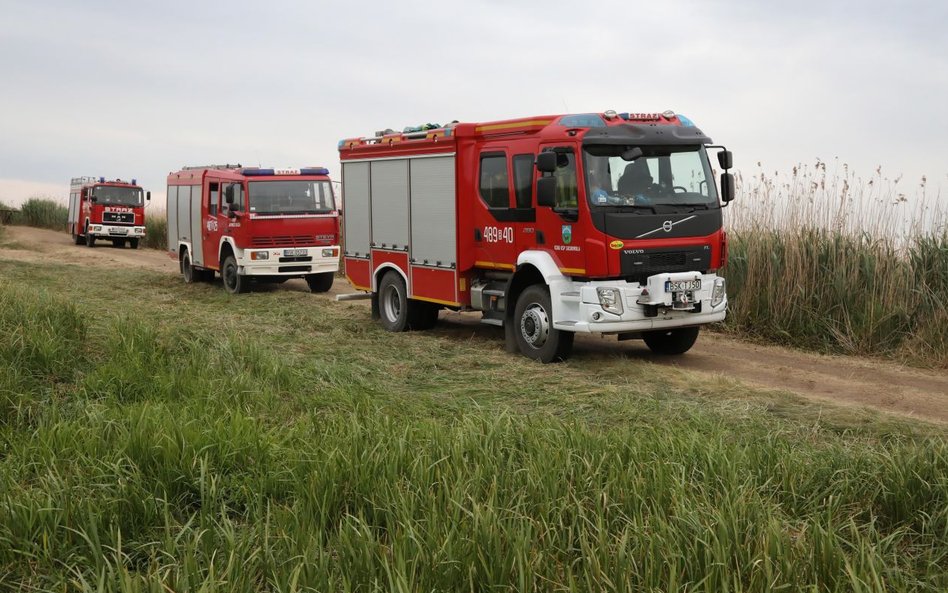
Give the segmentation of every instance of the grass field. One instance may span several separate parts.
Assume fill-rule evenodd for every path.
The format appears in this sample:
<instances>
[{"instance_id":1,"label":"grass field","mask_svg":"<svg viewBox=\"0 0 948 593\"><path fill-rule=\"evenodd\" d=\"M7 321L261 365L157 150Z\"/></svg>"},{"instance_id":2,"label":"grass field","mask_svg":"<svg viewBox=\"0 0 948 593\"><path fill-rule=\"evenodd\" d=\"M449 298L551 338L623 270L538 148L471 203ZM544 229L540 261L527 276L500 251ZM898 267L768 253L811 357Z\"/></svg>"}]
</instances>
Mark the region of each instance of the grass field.
<instances>
[{"instance_id":1,"label":"grass field","mask_svg":"<svg viewBox=\"0 0 948 593\"><path fill-rule=\"evenodd\" d=\"M634 360L622 363L586 354L562 365L542 366L503 353L501 340L458 326L423 334L386 334L368 318L364 303L336 303L301 291L258 291L235 300L213 285L184 286L176 277L132 271L0 263L0 528L0 584L11 590L106 591L944 591L948 586L948 446L943 429L888 420L866 413L815 407L792 397L760 393L724 378L708 379Z\"/></svg>"}]
</instances>

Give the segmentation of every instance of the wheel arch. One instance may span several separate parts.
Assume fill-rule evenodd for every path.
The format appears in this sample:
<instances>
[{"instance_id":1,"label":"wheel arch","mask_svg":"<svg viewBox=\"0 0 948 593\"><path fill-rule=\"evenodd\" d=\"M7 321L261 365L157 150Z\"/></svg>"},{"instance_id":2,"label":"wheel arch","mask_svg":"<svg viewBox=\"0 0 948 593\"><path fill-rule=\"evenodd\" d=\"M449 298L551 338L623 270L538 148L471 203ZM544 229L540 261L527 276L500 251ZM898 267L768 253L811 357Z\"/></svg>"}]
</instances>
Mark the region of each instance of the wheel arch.
<instances>
[{"instance_id":1,"label":"wheel arch","mask_svg":"<svg viewBox=\"0 0 948 593\"><path fill-rule=\"evenodd\" d=\"M377 294L377 289L383 275L389 270L393 270L399 274L405 284L406 290L406 295L410 295L411 293L407 274L393 263L388 262L380 265L374 272L372 278L372 292Z\"/></svg>"}]
</instances>

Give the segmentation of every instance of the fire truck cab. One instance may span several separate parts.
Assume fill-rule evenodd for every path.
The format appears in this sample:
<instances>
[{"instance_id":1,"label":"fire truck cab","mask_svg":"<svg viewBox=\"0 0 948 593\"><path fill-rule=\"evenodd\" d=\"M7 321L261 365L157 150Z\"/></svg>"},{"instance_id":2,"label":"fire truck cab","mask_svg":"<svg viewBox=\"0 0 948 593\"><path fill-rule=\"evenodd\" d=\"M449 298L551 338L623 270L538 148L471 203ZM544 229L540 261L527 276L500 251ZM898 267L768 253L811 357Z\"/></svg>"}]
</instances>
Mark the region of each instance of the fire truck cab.
<instances>
[{"instance_id":1,"label":"fire truck cab","mask_svg":"<svg viewBox=\"0 0 948 593\"><path fill-rule=\"evenodd\" d=\"M325 168L280 169L219 165L215 166L186 167L169 175L167 181L168 250L171 257L177 259L185 282L208 281L219 271L226 290L231 293L247 292L252 282L280 283L292 278L304 278L312 292L327 292L339 267L339 216L328 172Z\"/></svg>"},{"instance_id":2,"label":"fire truck cab","mask_svg":"<svg viewBox=\"0 0 948 593\"><path fill-rule=\"evenodd\" d=\"M68 224L70 232L76 245L84 243L89 247L94 247L97 239L110 240L115 246L124 247L127 243L134 249L138 248L142 239L146 236L144 217L144 201L151 199L150 192L144 193L133 178L130 183L119 179L108 181L103 177L76 177L71 180L68 213Z\"/></svg>"},{"instance_id":3,"label":"fire truck cab","mask_svg":"<svg viewBox=\"0 0 948 593\"><path fill-rule=\"evenodd\" d=\"M701 325L724 320L727 307L725 280L716 273L726 262L726 235L722 228L722 208L735 196L730 152L716 145L687 118L672 113L606 113L551 115L482 123L454 123L342 140L339 144L345 203L345 271L354 288L372 293L373 313L388 330L425 329L436 323L439 308L482 311L484 323L505 327L507 349L546 362L567 358L576 332L616 335L619 339L642 338L655 353L682 354L694 344ZM719 193L707 153L716 148L722 173Z\"/></svg>"}]
</instances>

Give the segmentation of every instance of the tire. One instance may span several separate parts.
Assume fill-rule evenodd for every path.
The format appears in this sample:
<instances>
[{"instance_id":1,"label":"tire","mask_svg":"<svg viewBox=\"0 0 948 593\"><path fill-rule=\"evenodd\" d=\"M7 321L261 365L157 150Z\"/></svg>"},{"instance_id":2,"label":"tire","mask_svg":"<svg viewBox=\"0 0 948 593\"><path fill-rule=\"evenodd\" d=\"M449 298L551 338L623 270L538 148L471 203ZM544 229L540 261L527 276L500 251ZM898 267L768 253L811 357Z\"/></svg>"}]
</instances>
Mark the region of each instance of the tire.
<instances>
[{"instance_id":1,"label":"tire","mask_svg":"<svg viewBox=\"0 0 948 593\"><path fill-rule=\"evenodd\" d=\"M227 292L231 294L239 294L248 292L250 285L250 278L239 274L239 269L234 255L227 255L224 260L221 269L221 275L224 287Z\"/></svg>"},{"instance_id":2,"label":"tire","mask_svg":"<svg viewBox=\"0 0 948 593\"><path fill-rule=\"evenodd\" d=\"M334 277L334 273L330 272L324 272L326 273L310 274L305 277L306 282L309 288L312 293L322 293L327 292L332 288Z\"/></svg>"},{"instance_id":3,"label":"tire","mask_svg":"<svg viewBox=\"0 0 948 593\"><path fill-rule=\"evenodd\" d=\"M574 333L553 329L552 324L552 307L548 288L540 285L533 285L526 288L520 295L517 301L513 321L517 344L521 353L525 356L546 363L565 360L571 353L574 337Z\"/></svg>"},{"instance_id":4,"label":"tire","mask_svg":"<svg viewBox=\"0 0 948 593\"><path fill-rule=\"evenodd\" d=\"M91 248L95 247L96 237L89 232L88 223L85 228L85 232L84 236L85 238L85 243L87 247Z\"/></svg>"},{"instance_id":5,"label":"tire","mask_svg":"<svg viewBox=\"0 0 948 593\"><path fill-rule=\"evenodd\" d=\"M679 355L685 353L693 346L697 339L699 334L699 327L689 327L643 332L643 338L646 344L653 353L661 355Z\"/></svg>"},{"instance_id":6,"label":"tire","mask_svg":"<svg viewBox=\"0 0 948 593\"><path fill-rule=\"evenodd\" d=\"M81 235L77 233L73 233L72 236L75 245L82 245L84 241L84 237Z\"/></svg>"},{"instance_id":7,"label":"tire","mask_svg":"<svg viewBox=\"0 0 948 593\"><path fill-rule=\"evenodd\" d=\"M186 284L190 284L195 283L198 279L197 274L197 270L195 270L191 263L191 258L189 253L186 249L180 262L181 272L184 280Z\"/></svg>"},{"instance_id":8,"label":"tire","mask_svg":"<svg viewBox=\"0 0 948 593\"><path fill-rule=\"evenodd\" d=\"M389 271L383 276L378 289L380 320L383 327L390 332L402 332L409 329L408 300L405 284L400 275L393 271Z\"/></svg>"},{"instance_id":9,"label":"tire","mask_svg":"<svg viewBox=\"0 0 948 593\"><path fill-rule=\"evenodd\" d=\"M133 238L128 240L132 249L139 249L140 241L141 240L137 238Z\"/></svg>"}]
</instances>

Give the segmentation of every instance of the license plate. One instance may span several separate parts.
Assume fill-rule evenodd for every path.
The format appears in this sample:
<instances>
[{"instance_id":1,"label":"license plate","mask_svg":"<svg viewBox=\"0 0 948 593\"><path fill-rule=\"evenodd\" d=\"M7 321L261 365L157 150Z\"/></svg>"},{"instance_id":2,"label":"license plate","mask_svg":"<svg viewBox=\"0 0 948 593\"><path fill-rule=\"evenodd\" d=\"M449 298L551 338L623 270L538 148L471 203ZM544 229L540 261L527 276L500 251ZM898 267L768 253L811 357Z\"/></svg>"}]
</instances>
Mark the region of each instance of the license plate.
<instances>
[{"instance_id":1,"label":"license plate","mask_svg":"<svg viewBox=\"0 0 948 593\"><path fill-rule=\"evenodd\" d=\"M128 230L126 229L111 229L109 232L110 235L126 235L128 234Z\"/></svg>"},{"instance_id":2,"label":"license plate","mask_svg":"<svg viewBox=\"0 0 948 593\"><path fill-rule=\"evenodd\" d=\"M283 249L283 257L294 257L305 256L309 253L307 249Z\"/></svg>"},{"instance_id":3,"label":"license plate","mask_svg":"<svg viewBox=\"0 0 948 593\"><path fill-rule=\"evenodd\" d=\"M665 291L675 293L673 292L696 291L701 289L701 282L700 278L695 280L666 281L665 286Z\"/></svg>"}]
</instances>

